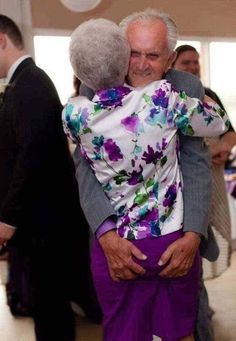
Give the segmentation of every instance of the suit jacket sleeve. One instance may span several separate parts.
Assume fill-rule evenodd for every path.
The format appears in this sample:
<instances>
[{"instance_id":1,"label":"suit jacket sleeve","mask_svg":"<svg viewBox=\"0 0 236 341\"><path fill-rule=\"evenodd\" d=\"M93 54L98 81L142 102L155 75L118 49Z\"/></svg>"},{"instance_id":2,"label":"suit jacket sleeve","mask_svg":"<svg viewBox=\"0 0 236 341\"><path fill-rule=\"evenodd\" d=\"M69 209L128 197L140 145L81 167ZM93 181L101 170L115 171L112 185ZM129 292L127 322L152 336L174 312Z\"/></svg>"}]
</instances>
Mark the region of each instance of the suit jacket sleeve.
<instances>
[{"instance_id":1,"label":"suit jacket sleeve","mask_svg":"<svg viewBox=\"0 0 236 341\"><path fill-rule=\"evenodd\" d=\"M184 201L184 231L191 231L199 233L207 238L208 234L208 214L211 201L212 189L211 174L209 164L210 159L208 150L202 138L185 136L180 133L180 161L183 178L184 187L183 191ZM202 85L198 78L188 73L170 70L166 77L170 82L176 86L177 90L184 90L188 96L198 98L202 100L204 95L204 90Z\"/></svg>"}]
</instances>

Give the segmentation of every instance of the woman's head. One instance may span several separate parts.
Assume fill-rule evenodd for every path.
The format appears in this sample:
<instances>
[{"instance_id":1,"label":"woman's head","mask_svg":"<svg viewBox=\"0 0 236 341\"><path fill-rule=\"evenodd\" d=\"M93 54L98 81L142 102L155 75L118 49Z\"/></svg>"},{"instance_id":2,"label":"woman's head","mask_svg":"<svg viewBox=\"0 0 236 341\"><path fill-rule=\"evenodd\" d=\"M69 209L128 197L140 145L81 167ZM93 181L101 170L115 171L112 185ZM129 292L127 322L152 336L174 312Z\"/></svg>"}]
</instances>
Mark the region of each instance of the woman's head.
<instances>
[{"instance_id":1,"label":"woman's head","mask_svg":"<svg viewBox=\"0 0 236 341\"><path fill-rule=\"evenodd\" d=\"M130 48L128 42L120 28L113 22L105 19L91 19L78 26L71 36L70 49L70 59L75 74L82 82L95 91L102 89L109 88L123 84L128 70L130 52Z\"/></svg>"},{"instance_id":2,"label":"woman's head","mask_svg":"<svg viewBox=\"0 0 236 341\"><path fill-rule=\"evenodd\" d=\"M180 71L183 71L191 73L200 78L200 69L199 58L199 54L195 48L193 46L189 45L182 45L178 47L177 47L175 51L176 51L176 58L172 65L173 68Z\"/></svg>"}]
</instances>

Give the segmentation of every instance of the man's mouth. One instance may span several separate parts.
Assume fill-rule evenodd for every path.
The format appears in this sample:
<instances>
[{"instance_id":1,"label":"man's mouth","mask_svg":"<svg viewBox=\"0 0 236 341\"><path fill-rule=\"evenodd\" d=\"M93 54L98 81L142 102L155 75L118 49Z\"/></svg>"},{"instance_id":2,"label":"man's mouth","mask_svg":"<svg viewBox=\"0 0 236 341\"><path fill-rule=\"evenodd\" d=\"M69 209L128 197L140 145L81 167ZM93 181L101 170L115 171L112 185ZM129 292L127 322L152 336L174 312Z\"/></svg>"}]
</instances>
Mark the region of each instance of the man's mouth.
<instances>
[{"instance_id":1,"label":"man's mouth","mask_svg":"<svg viewBox=\"0 0 236 341\"><path fill-rule=\"evenodd\" d=\"M133 74L136 76L141 77L147 77L151 76L151 72L137 72L136 70Z\"/></svg>"}]
</instances>

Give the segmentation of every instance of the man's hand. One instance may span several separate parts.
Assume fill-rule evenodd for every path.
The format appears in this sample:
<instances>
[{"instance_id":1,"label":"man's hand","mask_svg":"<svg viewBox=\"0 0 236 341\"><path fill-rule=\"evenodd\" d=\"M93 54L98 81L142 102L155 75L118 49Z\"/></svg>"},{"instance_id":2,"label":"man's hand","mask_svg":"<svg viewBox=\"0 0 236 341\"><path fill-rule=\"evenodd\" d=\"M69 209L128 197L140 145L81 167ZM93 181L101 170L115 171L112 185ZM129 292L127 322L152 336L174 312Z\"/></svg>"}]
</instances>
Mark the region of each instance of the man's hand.
<instances>
[{"instance_id":1,"label":"man's hand","mask_svg":"<svg viewBox=\"0 0 236 341\"><path fill-rule=\"evenodd\" d=\"M10 239L11 239L15 232L15 228L7 224L0 222L0 245L4 244L5 243Z\"/></svg>"},{"instance_id":2,"label":"man's hand","mask_svg":"<svg viewBox=\"0 0 236 341\"><path fill-rule=\"evenodd\" d=\"M199 247L200 241L200 237L197 233L191 232L185 232L184 236L171 244L162 255L157 265L163 265L169 262L169 264L161 271L159 275L163 277L178 277L187 274L190 269L192 265L197 251Z\"/></svg>"},{"instance_id":3,"label":"man's hand","mask_svg":"<svg viewBox=\"0 0 236 341\"><path fill-rule=\"evenodd\" d=\"M230 154L230 148L228 144L220 140L218 142L213 144L209 146L209 148L212 158L212 163L216 165L220 165L225 163L227 161Z\"/></svg>"},{"instance_id":4,"label":"man's hand","mask_svg":"<svg viewBox=\"0 0 236 341\"><path fill-rule=\"evenodd\" d=\"M111 277L114 281L133 279L137 277L137 275L142 275L145 273L145 269L136 263L132 258L134 255L137 259L144 260L147 258L144 254L129 241L118 236L114 230L103 234L99 239L99 242L104 252L107 259L109 270Z\"/></svg>"}]
</instances>

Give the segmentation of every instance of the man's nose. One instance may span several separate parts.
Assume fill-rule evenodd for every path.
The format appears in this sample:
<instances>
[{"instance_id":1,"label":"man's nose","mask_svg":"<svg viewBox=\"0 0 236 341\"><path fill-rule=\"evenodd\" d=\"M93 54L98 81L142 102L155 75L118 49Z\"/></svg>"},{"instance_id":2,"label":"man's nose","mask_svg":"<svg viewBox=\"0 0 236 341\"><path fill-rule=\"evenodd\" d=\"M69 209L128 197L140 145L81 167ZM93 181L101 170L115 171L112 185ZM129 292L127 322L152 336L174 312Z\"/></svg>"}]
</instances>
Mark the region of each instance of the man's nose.
<instances>
[{"instance_id":1,"label":"man's nose","mask_svg":"<svg viewBox=\"0 0 236 341\"><path fill-rule=\"evenodd\" d=\"M148 67L148 63L147 59L145 55L141 55L138 62L138 66L139 70L143 70L142 71L147 69Z\"/></svg>"}]
</instances>

